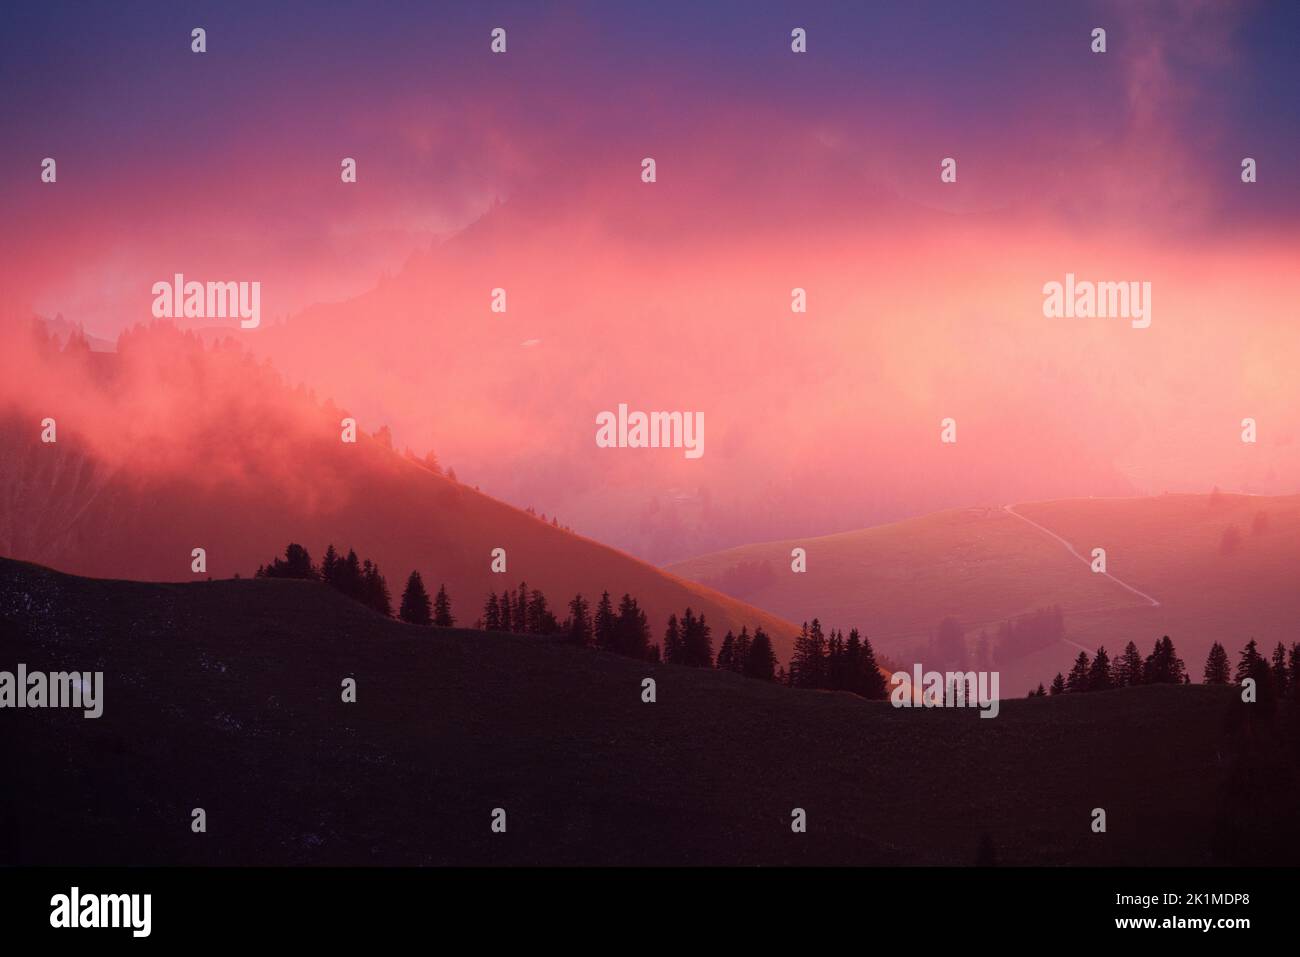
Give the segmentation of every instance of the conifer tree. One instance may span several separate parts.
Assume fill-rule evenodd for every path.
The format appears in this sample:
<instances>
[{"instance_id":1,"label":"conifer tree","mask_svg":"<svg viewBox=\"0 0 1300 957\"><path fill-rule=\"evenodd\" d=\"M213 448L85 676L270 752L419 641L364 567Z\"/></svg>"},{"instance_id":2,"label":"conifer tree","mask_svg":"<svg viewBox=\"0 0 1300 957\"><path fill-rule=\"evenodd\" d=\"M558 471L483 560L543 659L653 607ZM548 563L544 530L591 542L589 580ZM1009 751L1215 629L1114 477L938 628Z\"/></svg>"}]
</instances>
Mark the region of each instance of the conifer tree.
<instances>
[{"instance_id":1,"label":"conifer tree","mask_svg":"<svg viewBox=\"0 0 1300 957\"><path fill-rule=\"evenodd\" d=\"M336 569L339 589L347 596L359 601L365 601L365 587L361 562L355 551L351 549L339 568Z\"/></svg>"},{"instance_id":2,"label":"conifer tree","mask_svg":"<svg viewBox=\"0 0 1300 957\"><path fill-rule=\"evenodd\" d=\"M1143 683L1152 684L1185 684L1185 665L1176 653L1172 642L1167 634L1157 641L1153 650L1144 663L1143 670Z\"/></svg>"},{"instance_id":3,"label":"conifer tree","mask_svg":"<svg viewBox=\"0 0 1300 957\"><path fill-rule=\"evenodd\" d=\"M362 575L362 591L363 601L375 611L386 617L391 617L392 613L390 593L385 580L376 564L367 559L363 564Z\"/></svg>"},{"instance_id":4,"label":"conifer tree","mask_svg":"<svg viewBox=\"0 0 1300 957\"><path fill-rule=\"evenodd\" d=\"M825 688L827 683L827 649L825 637L819 620L814 618L810 627L806 622L795 641L790 668L792 686L807 688Z\"/></svg>"},{"instance_id":5,"label":"conifer tree","mask_svg":"<svg viewBox=\"0 0 1300 957\"><path fill-rule=\"evenodd\" d=\"M1240 684L1247 677L1254 677L1258 684L1258 675L1262 666L1262 659L1258 652L1256 639L1251 638L1241 652L1234 678L1235 683Z\"/></svg>"},{"instance_id":6,"label":"conifer tree","mask_svg":"<svg viewBox=\"0 0 1300 957\"><path fill-rule=\"evenodd\" d=\"M637 602L626 592L621 600L615 625L614 650L628 657L645 660L649 652L650 637L648 623L645 613L639 609Z\"/></svg>"},{"instance_id":7,"label":"conifer tree","mask_svg":"<svg viewBox=\"0 0 1300 957\"><path fill-rule=\"evenodd\" d=\"M539 589L533 589L530 593L528 605L528 632L533 634L546 635L553 634L558 628L558 623L554 615L550 610L544 594Z\"/></svg>"},{"instance_id":8,"label":"conifer tree","mask_svg":"<svg viewBox=\"0 0 1300 957\"><path fill-rule=\"evenodd\" d=\"M1231 675L1229 658L1222 644L1216 641L1212 645L1208 655L1203 674L1204 684L1225 685L1229 683Z\"/></svg>"},{"instance_id":9,"label":"conifer tree","mask_svg":"<svg viewBox=\"0 0 1300 957\"><path fill-rule=\"evenodd\" d=\"M590 646L593 642L593 628L588 601L579 593L569 603L570 620L569 631L569 640L575 644L585 647Z\"/></svg>"},{"instance_id":10,"label":"conifer tree","mask_svg":"<svg viewBox=\"0 0 1300 957\"><path fill-rule=\"evenodd\" d=\"M860 664L860 669L862 689L859 693L864 697L870 700L885 700L888 696L888 682L879 665L869 638L863 636Z\"/></svg>"},{"instance_id":11,"label":"conifer tree","mask_svg":"<svg viewBox=\"0 0 1300 957\"><path fill-rule=\"evenodd\" d=\"M514 613L511 606L511 594L509 588L504 588L499 601L500 623L500 629L504 632L511 632L515 630L514 619Z\"/></svg>"},{"instance_id":12,"label":"conifer tree","mask_svg":"<svg viewBox=\"0 0 1300 957\"><path fill-rule=\"evenodd\" d=\"M1088 685L1090 666L1088 655L1081 649L1065 682L1065 691L1072 693L1081 693L1089 690Z\"/></svg>"},{"instance_id":13,"label":"conifer tree","mask_svg":"<svg viewBox=\"0 0 1300 957\"><path fill-rule=\"evenodd\" d=\"M742 674L746 671L747 660L752 646L752 639L747 630L747 626L742 626L742 630L735 640L732 653L733 661L732 670Z\"/></svg>"},{"instance_id":14,"label":"conifer tree","mask_svg":"<svg viewBox=\"0 0 1300 957\"><path fill-rule=\"evenodd\" d=\"M777 661L771 641L764 631L759 627L755 631L744 662L744 674L751 678L770 682L778 680ZM784 680L784 672L779 677Z\"/></svg>"},{"instance_id":15,"label":"conifer tree","mask_svg":"<svg viewBox=\"0 0 1300 957\"><path fill-rule=\"evenodd\" d=\"M1102 645L1097 651L1089 669L1087 687L1087 691L1101 691L1108 690L1112 687L1111 676L1110 659L1105 649Z\"/></svg>"},{"instance_id":16,"label":"conifer tree","mask_svg":"<svg viewBox=\"0 0 1300 957\"><path fill-rule=\"evenodd\" d=\"M430 599L418 570L412 570L400 600L399 615L400 620L412 624L426 626L432 624Z\"/></svg>"},{"instance_id":17,"label":"conifer tree","mask_svg":"<svg viewBox=\"0 0 1300 957\"><path fill-rule=\"evenodd\" d=\"M1289 684L1289 679L1285 646L1279 641L1273 652L1271 667L1273 683L1276 694L1280 697L1284 696L1287 692Z\"/></svg>"},{"instance_id":18,"label":"conifer tree","mask_svg":"<svg viewBox=\"0 0 1300 957\"><path fill-rule=\"evenodd\" d=\"M681 645L680 631L677 617L674 612L669 617L665 633L663 647L663 662L673 664L680 663Z\"/></svg>"},{"instance_id":19,"label":"conifer tree","mask_svg":"<svg viewBox=\"0 0 1300 957\"><path fill-rule=\"evenodd\" d=\"M611 601L608 591L604 591L598 604L594 619L594 629L596 646L603 649L613 651L616 643L616 623Z\"/></svg>"},{"instance_id":20,"label":"conifer tree","mask_svg":"<svg viewBox=\"0 0 1300 957\"><path fill-rule=\"evenodd\" d=\"M501 618L500 605L496 594L494 591L490 593L489 598L485 604L483 619L485 630L492 631L501 631Z\"/></svg>"},{"instance_id":21,"label":"conifer tree","mask_svg":"<svg viewBox=\"0 0 1300 957\"><path fill-rule=\"evenodd\" d=\"M828 639L827 646L827 687L833 690L846 690L850 679L848 671L845 641L842 631L833 629Z\"/></svg>"},{"instance_id":22,"label":"conifer tree","mask_svg":"<svg viewBox=\"0 0 1300 957\"><path fill-rule=\"evenodd\" d=\"M734 650L735 638L731 630L727 630L717 656L716 665L717 670L735 671L733 654Z\"/></svg>"},{"instance_id":23,"label":"conifer tree","mask_svg":"<svg viewBox=\"0 0 1300 957\"><path fill-rule=\"evenodd\" d=\"M452 614L450 600L444 584L440 586L434 604L434 625L440 627L453 627L455 620Z\"/></svg>"},{"instance_id":24,"label":"conifer tree","mask_svg":"<svg viewBox=\"0 0 1300 957\"><path fill-rule=\"evenodd\" d=\"M337 569L340 559L332 543L330 543L327 548L322 560L319 571L319 576L322 581L327 584L334 585Z\"/></svg>"},{"instance_id":25,"label":"conifer tree","mask_svg":"<svg viewBox=\"0 0 1300 957\"><path fill-rule=\"evenodd\" d=\"M1115 659L1112 665L1112 686L1117 687L1126 687L1142 683L1143 661L1136 645L1133 641L1129 641L1125 647L1123 653Z\"/></svg>"},{"instance_id":26,"label":"conifer tree","mask_svg":"<svg viewBox=\"0 0 1300 957\"><path fill-rule=\"evenodd\" d=\"M1066 688L1065 679L1059 671L1053 680L1052 680L1049 693L1053 696L1066 693Z\"/></svg>"},{"instance_id":27,"label":"conifer tree","mask_svg":"<svg viewBox=\"0 0 1300 957\"><path fill-rule=\"evenodd\" d=\"M711 630L704 616L695 617L688 607L681 621L680 663L693 667L713 667Z\"/></svg>"}]
</instances>

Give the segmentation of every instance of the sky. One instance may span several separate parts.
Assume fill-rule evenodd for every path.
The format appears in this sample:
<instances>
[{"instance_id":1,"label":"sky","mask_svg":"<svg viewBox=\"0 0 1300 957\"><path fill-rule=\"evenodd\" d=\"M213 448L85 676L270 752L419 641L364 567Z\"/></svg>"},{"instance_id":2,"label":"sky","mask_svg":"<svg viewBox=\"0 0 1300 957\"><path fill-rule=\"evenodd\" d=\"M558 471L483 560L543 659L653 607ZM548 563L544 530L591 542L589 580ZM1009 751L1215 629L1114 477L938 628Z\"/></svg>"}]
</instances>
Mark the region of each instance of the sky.
<instances>
[{"instance_id":1,"label":"sky","mask_svg":"<svg viewBox=\"0 0 1300 957\"><path fill-rule=\"evenodd\" d=\"M921 3L900 4L121 4L106 8L8 3L0 14L0 302L5 322L60 314L106 340L151 319L152 283L172 276L262 283L262 327L229 331L243 346L422 454L430 448L465 481L657 562L748 541L830 533L953 506L1073 496L1199 491L1297 492L1300 463L1295 376L1300 127L1295 116L1300 8L1288 3ZM638 410L700 410L706 422L706 454L688 461L675 449L597 449L594 416L625 401ZM1065 278L1152 283L1152 323L1044 317L1042 286ZM509 293L504 316L488 311L490 289ZM491 28L507 29L507 53L489 52ZM357 158L357 183L340 182L341 158ZM790 313L792 288L807 289L808 313ZM1259 442L1240 442L1244 416L1259 421ZM207 30L207 53L190 52L192 27ZM807 30L807 54L790 52L792 28ZM957 159L957 182L940 182L942 158ZM940 422L955 419L958 442L940 444ZM39 180L45 156L57 159L57 183ZM1258 182L1240 181L1245 156L1258 161ZM1093 28L1107 29L1107 52L1090 51ZM657 160L657 182L640 181L645 156Z\"/></svg>"}]
</instances>

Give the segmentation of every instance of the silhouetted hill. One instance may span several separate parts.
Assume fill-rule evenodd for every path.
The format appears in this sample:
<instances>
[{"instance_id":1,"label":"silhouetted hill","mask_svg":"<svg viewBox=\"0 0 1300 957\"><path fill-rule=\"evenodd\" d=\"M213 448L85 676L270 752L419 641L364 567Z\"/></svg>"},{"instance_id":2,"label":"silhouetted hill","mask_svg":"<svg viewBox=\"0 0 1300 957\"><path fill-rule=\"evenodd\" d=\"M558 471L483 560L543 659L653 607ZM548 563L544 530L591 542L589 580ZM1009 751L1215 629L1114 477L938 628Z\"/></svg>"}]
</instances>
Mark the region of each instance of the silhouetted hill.
<instances>
[{"instance_id":1,"label":"silhouetted hill","mask_svg":"<svg viewBox=\"0 0 1300 957\"><path fill-rule=\"evenodd\" d=\"M105 671L104 716L94 721L70 711L5 710L0 738L0 863L618 864L973 863L982 833L989 833L1001 864L1205 863L1232 757L1223 719L1234 692L1222 687L1148 687L1108 693L1003 702L1000 717L981 720L977 710L905 710L843 694L796 691L718 672L641 663L536 637L416 628L388 620L316 583L270 579L158 584L80 578L0 559L0 669ZM1243 843L1258 860L1280 853L1277 841L1252 839ZM491 833L490 815L497 806L507 811L507 834ZM1107 809L1108 833L1090 832L1091 810ZM808 813L808 834L791 833L791 808ZM207 834L189 830L194 807L207 811ZM657 680L657 703L641 702L642 678ZM341 702L341 681L357 680L357 703ZM1267 817L1244 816L1244 827L1268 828Z\"/></svg>"}]
</instances>

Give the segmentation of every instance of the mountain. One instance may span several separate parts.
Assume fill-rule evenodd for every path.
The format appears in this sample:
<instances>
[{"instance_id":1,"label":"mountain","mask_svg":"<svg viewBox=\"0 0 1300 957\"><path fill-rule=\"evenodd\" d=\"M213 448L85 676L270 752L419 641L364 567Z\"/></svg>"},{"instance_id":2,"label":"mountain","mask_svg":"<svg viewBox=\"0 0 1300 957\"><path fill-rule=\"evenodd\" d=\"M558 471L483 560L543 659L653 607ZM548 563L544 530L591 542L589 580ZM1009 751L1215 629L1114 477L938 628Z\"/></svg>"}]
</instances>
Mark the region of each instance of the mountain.
<instances>
[{"instance_id":1,"label":"mountain","mask_svg":"<svg viewBox=\"0 0 1300 957\"><path fill-rule=\"evenodd\" d=\"M1266 649L1295 640L1300 603L1293 572L1300 562L1300 496L1248 496L1213 493L1118 499L1080 499L997 507L955 509L894 523L830 536L746 545L670 565L669 572L718 588L796 622L817 615L829 626L859 626L895 662L923 661L928 641L945 617L960 623L972 652L981 630L993 644L1003 623L1058 605L1064 618L1065 636L1031 653L999 662L1005 693L1022 693L1068 668L1082 646L1091 654L1101 644L1113 655L1132 639L1144 656L1158 637L1170 634L1194 679L1198 681L1211 643L1221 641L1232 655L1253 636ZM791 573L790 552L796 546L807 549L807 573ZM1093 548L1105 548L1107 575L1091 571Z\"/></svg>"},{"instance_id":2,"label":"mountain","mask_svg":"<svg viewBox=\"0 0 1300 957\"><path fill-rule=\"evenodd\" d=\"M642 663L537 637L411 626L385 619L314 581L240 580L165 584L87 579L0 559L0 669L103 671L102 716L91 720L74 710L5 709L0 744L0 864L973 864L985 834L1003 864L1159 864L1296 862L1295 793L1285 774L1267 788L1251 787L1225 719L1237 704L1232 688L1163 686L1005 702L994 721L967 709L907 710L845 694L788 689L722 672ZM807 833L792 833L792 809L807 812ZM1107 810L1106 834L1091 830L1095 806ZM191 832L193 809L205 810L207 833ZM506 812L505 834L489 829L495 807ZM641 701L645 677L656 679L656 702ZM356 680L356 702L341 700L346 677Z\"/></svg>"},{"instance_id":3,"label":"mountain","mask_svg":"<svg viewBox=\"0 0 1300 957\"><path fill-rule=\"evenodd\" d=\"M570 599L580 591L595 605L603 590L637 597L658 642L669 614L689 607L708 616L718 645L727 629L764 627L783 662L789 654L794 625L489 497L442 474L436 463L391 449L385 430L344 443L340 423L349 413L283 382L275 371L228 341L205 345L196 337L161 324L122 336L115 355L12 337L4 358L6 387L0 401L0 553L81 574L172 581L251 574L296 541L318 560L329 542L377 561L396 602L410 570L417 569L433 589L445 582L459 623L469 626L478 618L488 593L524 583L543 591L560 620ZM206 574L190 570L194 548L206 549ZM42 420L56 420L56 443L42 442ZM506 573L491 571L492 551L505 549Z\"/></svg>"}]
</instances>

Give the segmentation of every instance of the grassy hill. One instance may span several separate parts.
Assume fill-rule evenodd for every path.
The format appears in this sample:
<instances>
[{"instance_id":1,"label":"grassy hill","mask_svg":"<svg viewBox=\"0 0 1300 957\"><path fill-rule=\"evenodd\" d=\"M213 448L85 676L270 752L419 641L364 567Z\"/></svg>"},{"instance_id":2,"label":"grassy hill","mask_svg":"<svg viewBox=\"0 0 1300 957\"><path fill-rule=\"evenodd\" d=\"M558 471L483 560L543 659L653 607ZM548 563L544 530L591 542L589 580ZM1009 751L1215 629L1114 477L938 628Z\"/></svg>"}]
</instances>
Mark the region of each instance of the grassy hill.
<instances>
[{"instance_id":1,"label":"grassy hill","mask_svg":"<svg viewBox=\"0 0 1300 957\"><path fill-rule=\"evenodd\" d=\"M1211 643L1220 640L1233 654L1253 636L1266 647L1295 640L1295 623L1300 620L1300 589L1295 588L1294 571L1300 561L1300 496L1272 497L1215 494L1126 499L1080 499L993 508L956 509L886 525L824 537L746 545L669 566L669 571L698 582L715 583L745 600L794 621L818 615L831 626L861 626L881 651L896 661L910 660L945 616L958 619L971 639L983 628L995 635L999 623L1049 605L1062 606L1070 641L1003 668L1004 689L1021 692L1067 668L1082 644L1090 651L1103 644L1113 653L1133 639L1145 655L1159 636L1170 634L1195 677L1199 677ZM1095 574L1065 543L1087 558L1095 547L1106 548L1109 577ZM808 550L807 573L790 573L790 550L797 545ZM765 564L771 572L745 580L736 570Z\"/></svg>"},{"instance_id":2,"label":"grassy hill","mask_svg":"<svg viewBox=\"0 0 1300 957\"><path fill-rule=\"evenodd\" d=\"M1141 688L1102 694L1004 702L997 719L980 719L976 710L904 710L842 694L792 690L711 671L649 665L534 637L418 628L383 619L315 582L250 580L157 584L80 578L0 559L0 668L104 670L104 715L96 721L65 711L1 710L0 863L401 864L971 864L985 832L1003 864L1206 863L1234 753L1223 719L1234 698L1230 689L1194 686ZM1257 860L1284 853L1274 839L1242 842ZM492 834L489 815L496 806L507 811L507 834ZM791 808L807 810L808 834L790 832ZM1105 807L1109 832L1091 833L1090 812ZM194 807L207 810L207 834L189 830ZM358 681L357 703L340 701L344 677ZM657 680L657 702L641 702L642 678ZM1250 827L1269 827L1266 813L1242 817Z\"/></svg>"},{"instance_id":3,"label":"grassy hill","mask_svg":"<svg viewBox=\"0 0 1300 957\"><path fill-rule=\"evenodd\" d=\"M447 477L434 465L394 451L383 434L358 434L356 443L341 442L340 422L348 413L284 383L274 371L231 345L206 347L164 325L124 336L117 353L52 353L31 360L41 370L22 397L23 412L0 401L0 554L87 575L162 581L193 581L191 549L206 548L208 574L220 578L249 575L293 542L302 543L318 561L329 542L377 561L397 601L409 571L417 569L433 589L445 582L459 623L470 625L480 616L487 593L526 584L543 591L559 619L579 591L595 606L602 592L631 593L647 613L654 641L660 641L669 615L688 608L707 615L719 642L727 629L764 627L784 662L797 628L777 616L678 577L609 546L559 527ZM44 444L35 425L47 414L58 421L58 443ZM493 573L490 556L498 548L506 550L506 573Z\"/></svg>"}]
</instances>

